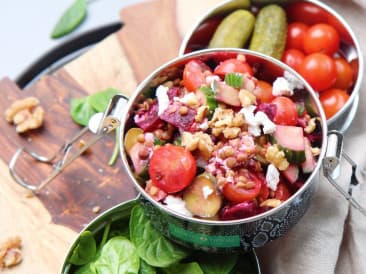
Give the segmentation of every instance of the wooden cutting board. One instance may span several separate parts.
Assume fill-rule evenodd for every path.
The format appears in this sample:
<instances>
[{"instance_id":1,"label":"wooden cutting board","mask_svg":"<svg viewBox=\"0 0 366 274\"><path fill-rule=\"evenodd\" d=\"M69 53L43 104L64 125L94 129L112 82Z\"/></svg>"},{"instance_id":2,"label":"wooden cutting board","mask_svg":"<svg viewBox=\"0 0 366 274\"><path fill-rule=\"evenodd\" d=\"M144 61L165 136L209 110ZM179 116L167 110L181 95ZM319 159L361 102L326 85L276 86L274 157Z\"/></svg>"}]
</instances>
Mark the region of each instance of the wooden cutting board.
<instances>
[{"instance_id":1,"label":"wooden cutting board","mask_svg":"<svg viewBox=\"0 0 366 274\"><path fill-rule=\"evenodd\" d=\"M27 191L15 184L8 172L8 162L18 147L24 146L45 155L50 155L65 141L77 133L81 128L73 123L69 115L69 102L71 98L84 96L109 87L115 87L130 95L138 83L156 68L177 55L182 37L197 19L210 8L222 1L218 0L195 1L191 0L156 0L139 4L123 9L120 13L124 26L120 31L108 37L86 53L51 75L44 76L27 90L21 91L8 77L0 81L0 106L4 110L16 99L32 95L40 98L41 104L46 109L46 118L43 128L23 135L16 134L14 126L7 123L4 119L0 119L1 132L0 139L2 146L0 153L0 242L11 236L18 235L22 238L24 260L20 265L10 270L4 270L4 273L55 273L59 272L69 247L83 226L96 216L92 209L96 206L101 207L101 212L116 204L133 198L136 194L123 169L120 160L112 167L107 165L114 143L114 135L107 137L93 146L90 153L79 158L45 188L38 196L29 198ZM31 182L38 182L47 176L49 167L37 164L24 158L19 164L18 170ZM329 4L340 10L342 0L336 3L329 0ZM351 24L357 25L356 19L347 18ZM356 12L358 9L351 5Z\"/></svg>"}]
</instances>

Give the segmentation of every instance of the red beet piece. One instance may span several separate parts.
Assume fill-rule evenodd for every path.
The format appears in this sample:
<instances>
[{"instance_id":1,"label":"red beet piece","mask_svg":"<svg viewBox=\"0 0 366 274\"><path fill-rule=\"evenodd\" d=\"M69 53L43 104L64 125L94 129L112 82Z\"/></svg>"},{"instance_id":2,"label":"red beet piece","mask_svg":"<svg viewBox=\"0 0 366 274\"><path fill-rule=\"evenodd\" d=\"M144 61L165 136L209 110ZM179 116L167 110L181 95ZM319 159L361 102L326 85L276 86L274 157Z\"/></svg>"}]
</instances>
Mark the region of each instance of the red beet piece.
<instances>
[{"instance_id":1,"label":"red beet piece","mask_svg":"<svg viewBox=\"0 0 366 274\"><path fill-rule=\"evenodd\" d=\"M256 204L252 201L247 201L238 204L225 206L222 210L220 215L220 219L223 220L234 220L246 218L256 215L258 211L258 208Z\"/></svg>"},{"instance_id":2,"label":"red beet piece","mask_svg":"<svg viewBox=\"0 0 366 274\"><path fill-rule=\"evenodd\" d=\"M160 119L167 122L172 125L181 129L188 131L190 130L195 120L196 111L192 109L187 106L185 106L179 102L172 102L164 112L160 115ZM180 109L182 107L187 108L187 112L183 114L182 115Z\"/></svg>"},{"instance_id":3,"label":"red beet piece","mask_svg":"<svg viewBox=\"0 0 366 274\"><path fill-rule=\"evenodd\" d=\"M150 131L159 127L162 123L158 116L158 106L157 102L154 102L150 107L148 110L142 109L138 110L137 113L134 118L134 122L142 129L146 132L146 131Z\"/></svg>"}]
</instances>

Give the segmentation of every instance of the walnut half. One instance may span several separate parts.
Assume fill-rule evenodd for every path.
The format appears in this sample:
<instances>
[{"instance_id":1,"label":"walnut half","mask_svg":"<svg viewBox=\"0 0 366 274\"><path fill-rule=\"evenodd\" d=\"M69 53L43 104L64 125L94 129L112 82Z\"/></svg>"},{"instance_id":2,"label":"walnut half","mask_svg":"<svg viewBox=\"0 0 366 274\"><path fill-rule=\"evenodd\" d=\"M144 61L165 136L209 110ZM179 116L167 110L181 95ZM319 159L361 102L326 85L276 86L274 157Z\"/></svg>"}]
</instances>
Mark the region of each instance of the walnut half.
<instances>
[{"instance_id":1,"label":"walnut half","mask_svg":"<svg viewBox=\"0 0 366 274\"><path fill-rule=\"evenodd\" d=\"M27 98L15 101L5 112L5 116L7 121L16 125L16 130L19 134L25 132L29 130L38 128L42 126L44 117L44 110L39 104L39 100L34 97L27 97Z\"/></svg>"}]
</instances>

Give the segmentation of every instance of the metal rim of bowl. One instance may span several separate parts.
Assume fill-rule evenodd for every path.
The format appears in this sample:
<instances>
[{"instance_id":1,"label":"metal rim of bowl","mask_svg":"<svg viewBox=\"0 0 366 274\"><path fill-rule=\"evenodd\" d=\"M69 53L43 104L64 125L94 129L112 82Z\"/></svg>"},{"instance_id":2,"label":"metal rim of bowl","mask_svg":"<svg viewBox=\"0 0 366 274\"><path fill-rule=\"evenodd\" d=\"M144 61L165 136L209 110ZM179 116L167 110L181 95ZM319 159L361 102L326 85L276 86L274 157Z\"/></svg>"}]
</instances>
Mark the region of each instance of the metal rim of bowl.
<instances>
[{"instance_id":1,"label":"metal rim of bowl","mask_svg":"<svg viewBox=\"0 0 366 274\"><path fill-rule=\"evenodd\" d=\"M352 122L356 114L359 101L358 97L361 86L363 80L364 62L361 47L359 42L351 27L345 19L341 15L328 5L317 0L302 0L300 1L312 3L318 6L326 11L332 15L344 26L351 38L354 44L355 51L357 52L358 62L358 72L357 77L352 90L350 97L340 111L339 111L326 122L330 128L334 124L339 120L341 116L346 114L347 117L343 124L338 130L343 133L348 129ZM213 13L224 5L229 3L234 0L226 0L216 5L210 9L201 17L194 23L192 28L187 32L182 41L181 45L179 49L179 56L183 56L190 38L195 31L198 26L203 23L206 19L210 18ZM295 0L290 2L296 2ZM348 111L348 114L344 113Z\"/></svg>"},{"instance_id":2,"label":"metal rim of bowl","mask_svg":"<svg viewBox=\"0 0 366 274\"><path fill-rule=\"evenodd\" d=\"M148 201L161 210L171 215L180 219L200 224L209 225L234 225L253 222L276 213L289 204L306 190L307 186L314 182L314 178L318 173L321 166L321 162L325 155L327 143L327 136L328 128L327 123L322 123L322 142L321 153L319 156L317 164L315 168L302 187L281 205L268 211L248 218L228 221L217 221L200 219L183 215L166 207L152 198L145 191L137 181L131 169L124 148L122 141L120 145L120 153L122 161L128 175L138 190ZM209 49L201 50L179 56L164 64L153 72L142 82L138 86L135 90L126 107L127 110L121 122L120 135L123 141L125 128L129 117L129 110L131 110L135 100L154 77L158 76L160 72L167 68L172 67L177 64L181 65L188 59L219 52L233 52L246 55L248 54L271 62L278 66L282 69L288 71L297 77L303 83L305 88L310 94L316 105L316 107L322 122L326 121L325 115L319 100L315 94L315 92L311 87L298 73L288 66L280 61L272 57L256 52L245 49L231 48L224 48L222 49Z\"/></svg>"}]
</instances>

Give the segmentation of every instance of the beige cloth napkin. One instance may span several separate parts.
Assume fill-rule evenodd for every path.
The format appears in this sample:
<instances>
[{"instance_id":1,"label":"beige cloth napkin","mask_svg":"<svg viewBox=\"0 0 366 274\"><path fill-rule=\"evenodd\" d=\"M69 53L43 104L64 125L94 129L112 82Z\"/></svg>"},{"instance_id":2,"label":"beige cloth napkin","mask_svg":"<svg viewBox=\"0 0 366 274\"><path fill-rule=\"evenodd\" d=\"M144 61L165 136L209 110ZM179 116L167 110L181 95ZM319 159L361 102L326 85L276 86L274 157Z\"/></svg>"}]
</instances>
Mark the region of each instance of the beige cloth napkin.
<instances>
[{"instance_id":1,"label":"beige cloth napkin","mask_svg":"<svg viewBox=\"0 0 366 274\"><path fill-rule=\"evenodd\" d=\"M283 274L287 273L296 274L333 274L361 274L366 273L366 217L350 206L347 202L326 179L320 176L318 189L306 214L294 228L283 237L259 249L258 252L263 274ZM364 79L360 92L360 100L357 114L351 126L345 135L344 142L344 150L361 168L366 166L366 79ZM366 0L356 0L352 2L348 0L323 1L340 13L351 26L361 45L362 51L366 53ZM350 180L351 170L349 163L342 161L341 168L342 174L338 181L347 191ZM366 208L366 175L362 183L353 192L354 197Z\"/></svg>"}]
</instances>

